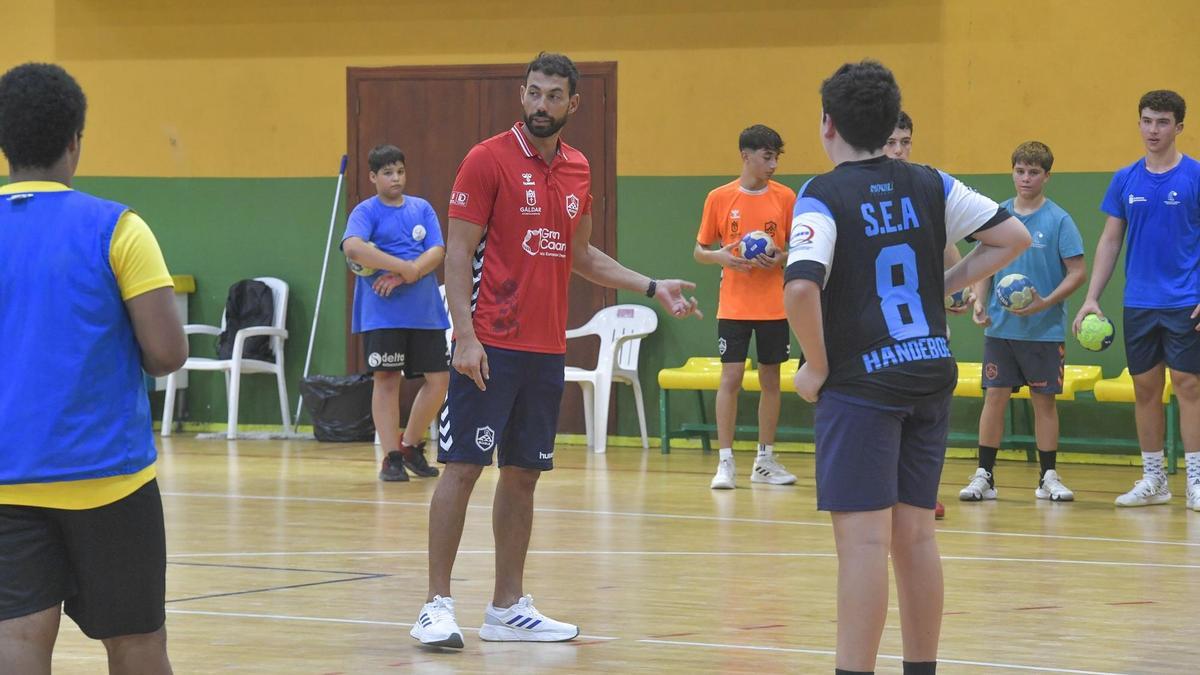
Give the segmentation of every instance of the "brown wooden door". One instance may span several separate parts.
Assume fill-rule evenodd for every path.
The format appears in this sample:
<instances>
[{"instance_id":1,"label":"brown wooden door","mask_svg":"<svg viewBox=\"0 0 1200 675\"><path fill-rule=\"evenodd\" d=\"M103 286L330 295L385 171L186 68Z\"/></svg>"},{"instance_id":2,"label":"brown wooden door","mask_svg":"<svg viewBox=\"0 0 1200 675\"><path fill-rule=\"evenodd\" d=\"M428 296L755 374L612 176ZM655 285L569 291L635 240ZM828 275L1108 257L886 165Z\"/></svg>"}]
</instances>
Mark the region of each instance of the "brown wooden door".
<instances>
[{"instance_id":1,"label":"brown wooden door","mask_svg":"<svg viewBox=\"0 0 1200 675\"><path fill-rule=\"evenodd\" d=\"M508 128L520 118L519 87L524 82L525 64L506 65L364 68L348 68L348 209L376 193L368 178L367 156L371 148L383 142L399 146L406 154L407 192L430 200L445 230L449 195L460 162L474 144ZM587 155L592 169L593 219L592 244L616 258L616 63L580 63L580 107L564 130L563 139ZM580 326L601 308L615 303L615 292L573 277L570 285L568 327ZM558 430L570 433L583 433L582 402L578 387L570 384L564 394ZM568 343L567 364L593 368L599 340L581 339ZM364 367L360 339L347 341L347 372L361 372ZM406 384L400 403L405 420L418 384ZM354 279L348 273L346 326L349 333Z\"/></svg>"}]
</instances>

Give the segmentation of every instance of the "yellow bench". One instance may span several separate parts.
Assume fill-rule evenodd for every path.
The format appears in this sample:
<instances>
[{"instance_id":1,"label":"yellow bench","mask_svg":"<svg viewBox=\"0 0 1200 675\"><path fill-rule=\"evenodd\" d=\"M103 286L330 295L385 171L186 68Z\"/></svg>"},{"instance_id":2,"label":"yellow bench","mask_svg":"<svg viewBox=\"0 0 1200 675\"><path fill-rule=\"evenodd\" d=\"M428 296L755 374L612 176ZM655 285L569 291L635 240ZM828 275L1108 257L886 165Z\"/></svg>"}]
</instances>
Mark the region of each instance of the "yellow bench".
<instances>
[{"instance_id":1,"label":"yellow bench","mask_svg":"<svg viewBox=\"0 0 1200 675\"><path fill-rule=\"evenodd\" d=\"M659 418L661 450L664 454L669 453L670 438L679 437L691 437L698 436L705 452L711 451L709 433L715 426L708 423L706 408L703 397L703 391L715 391L719 388L722 366L720 359L716 357L690 357L682 367L662 369L658 373L660 413ZM669 423L669 398L671 390L695 391L697 395L700 424L683 424L679 430L671 430ZM751 361L747 359L743 383L752 379L757 387L757 373L753 370Z\"/></svg>"},{"instance_id":2,"label":"yellow bench","mask_svg":"<svg viewBox=\"0 0 1200 675\"><path fill-rule=\"evenodd\" d=\"M1168 472L1174 474L1177 468L1178 460L1183 451L1182 444L1177 431L1178 403L1173 394L1169 368L1165 375L1163 399L1166 409L1166 421L1165 448L1168 464ZM1095 385L1094 394L1095 400L1103 402L1136 403L1133 380L1127 367L1117 377L1100 381Z\"/></svg>"},{"instance_id":3,"label":"yellow bench","mask_svg":"<svg viewBox=\"0 0 1200 675\"><path fill-rule=\"evenodd\" d=\"M1097 401L1111 402L1134 403L1135 399L1133 380L1128 368L1125 368L1118 377L1099 381L1095 386L1094 395ZM1169 368L1166 373L1163 400L1164 404L1169 404L1173 395L1173 388L1171 382Z\"/></svg>"}]
</instances>

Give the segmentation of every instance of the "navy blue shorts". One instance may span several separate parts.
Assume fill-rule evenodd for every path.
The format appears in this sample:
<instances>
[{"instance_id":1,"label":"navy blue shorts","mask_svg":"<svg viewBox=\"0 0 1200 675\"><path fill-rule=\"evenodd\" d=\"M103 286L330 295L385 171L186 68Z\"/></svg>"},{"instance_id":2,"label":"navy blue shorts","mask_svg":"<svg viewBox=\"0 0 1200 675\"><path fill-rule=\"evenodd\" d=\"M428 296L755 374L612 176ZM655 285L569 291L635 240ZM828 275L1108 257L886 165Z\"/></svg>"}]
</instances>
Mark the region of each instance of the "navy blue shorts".
<instances>
[{"instance_id":1,"label":"navy blue shorts","mask_svg":"<svg viewBox=\"0 0 1200 675\"><path fill-rule=\"evenodd\" d=\"M1028 385L1033 393L1056 395L1062 393L1065 358L1065 348L1062 342L1044 342L985 337L982 380L982 388L1011 388L1015 392L1022 386Z\"/></svg>"},{"instance_id":2,"label":"navy blue shorts","mask_svg":"<svg viewBox=\"0 0 1200 675\"><path fill-rule=\"evenodd\" d=\"M557 423L564 386L565 355L515 351L485 345L490 375L484 391L479 390L473 380L451 369L447 400L440 414L438 461L491 465L493 454L499 452L498 464L545 471L552 469Z\"/></svg>"},{"instance_id":3,"label":"navy blue shorts","mask_svg":"<svg viewBox=\"0 0 1200 675\"><path fill-rule=\"evenodd\" d=\"M816 483L819 509L824 511L857 512L889 508L900 502L921 508L933 509L936 504L938 487L945 456L951 395L912 405L887 405L834 392L822 392L815 408Z\"/></svg>"},{"instance_id":4,"label":"navy blue shorts","mask_svg":"<svg viewBox=\"0 0 1200 675\"><path fill-rule=\"evenodd\" d=\"M1172 309L1147 309L1124 307L1124 329L1127 363L1131 374L1135 375L1146 372L1165 361L1168 367L1186 373L1200 374L1200 333L1195 330L1199 319L1191 319L1195 307Z\"/></svg>"}]
</instances>

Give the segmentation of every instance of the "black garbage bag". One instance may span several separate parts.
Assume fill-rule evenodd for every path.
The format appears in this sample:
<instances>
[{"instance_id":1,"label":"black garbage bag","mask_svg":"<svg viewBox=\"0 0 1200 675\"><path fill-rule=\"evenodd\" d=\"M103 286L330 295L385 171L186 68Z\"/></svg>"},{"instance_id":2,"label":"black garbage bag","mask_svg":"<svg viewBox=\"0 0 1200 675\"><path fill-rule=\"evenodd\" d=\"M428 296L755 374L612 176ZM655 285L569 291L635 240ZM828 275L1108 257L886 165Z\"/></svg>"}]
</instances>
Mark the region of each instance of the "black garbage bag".
<instances>
[{"instance_id":1,"label":"black garbage bag","mask_svg":"<svg viewBox=\"0 0 1200 675\"><path fill-rule=\"evenodd\" d=\"M372 407L373 379L368 373L342 376L312 375L301 380L300 388L305 407L313 420L315 437L320 441L331 442L357 442L373 440L375 429L372 418Z\"/></svg>"}]
</instances>

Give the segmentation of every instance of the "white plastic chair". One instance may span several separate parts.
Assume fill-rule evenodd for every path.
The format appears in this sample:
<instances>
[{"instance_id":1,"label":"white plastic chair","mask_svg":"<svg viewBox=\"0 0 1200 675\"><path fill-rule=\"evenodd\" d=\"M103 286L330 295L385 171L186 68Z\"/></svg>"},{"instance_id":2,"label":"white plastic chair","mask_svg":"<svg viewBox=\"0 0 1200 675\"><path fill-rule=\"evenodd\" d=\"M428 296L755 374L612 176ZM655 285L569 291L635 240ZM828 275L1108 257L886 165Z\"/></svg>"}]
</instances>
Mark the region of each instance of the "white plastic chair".
<instances>
[{"instance_id":1,"label":"white plastic chair","mask_svg":"<svg viewBox=\"0 0 1200 675\"><path fill-rule=\"evenodd\" d=\"M272 325L240 329L235 336L232 358L224 359L189 357L180 370L170 374L167 378L161 436L171 435L177 377L180 372L193 370L224 371L228 403L228 416L227 439L232 440L236 439L241 374L272 374L276 375L284 433L292 433L292 424L288 404L288 397L284 374L284 341L289 335L285 328L289 288L287 283L277 278L269 277L259 277L255 279L264 283L272 289L274 308ZM273 362L241 358L246 338L269 335L275 358ZM199 334L219 336L225 328L226 318L223 311L220 327L200 324L190 324L183 326L187 335Z\"/></svg>"},{"instance_id":2,"label":"white plastic chair","mask_svg":"<svg viewBox=\"0 0 1200 675\"><path fill-rule=\"evenodd\" d=\"M445 336L447 347L449 351L453 336L453 319L450 314L446 294L445 284L441 284L439 288L440 297L446 310L450 325L445 332ZM429 433L429 437L432 441L436 442L439 437L438 423L439 419L436 415L434 419L430 424ZM374 440L374 445L381 445L380 437L377 431Z\"/></svg>"},{"instance_id":3,"label":"white plastic chair","mask_svg":"<svg viewBox=\"0 0 1200 675\"><path fill-rule=\"evenodd\" d=\"M588 445L597 453L605 453L607 442L608 413L612 382L620 382L630 385L633 390L643 444L643 448L649 448L643 397L638 374L638 359L641 339L657 330L657 314L647 306L626 304L602 308L583 326L566 332L567 339L596 334L601 339L596 368L591 370L569 366L565 367L565 381L579 383L582 389Z\"/></svg>"}]
</instances>

